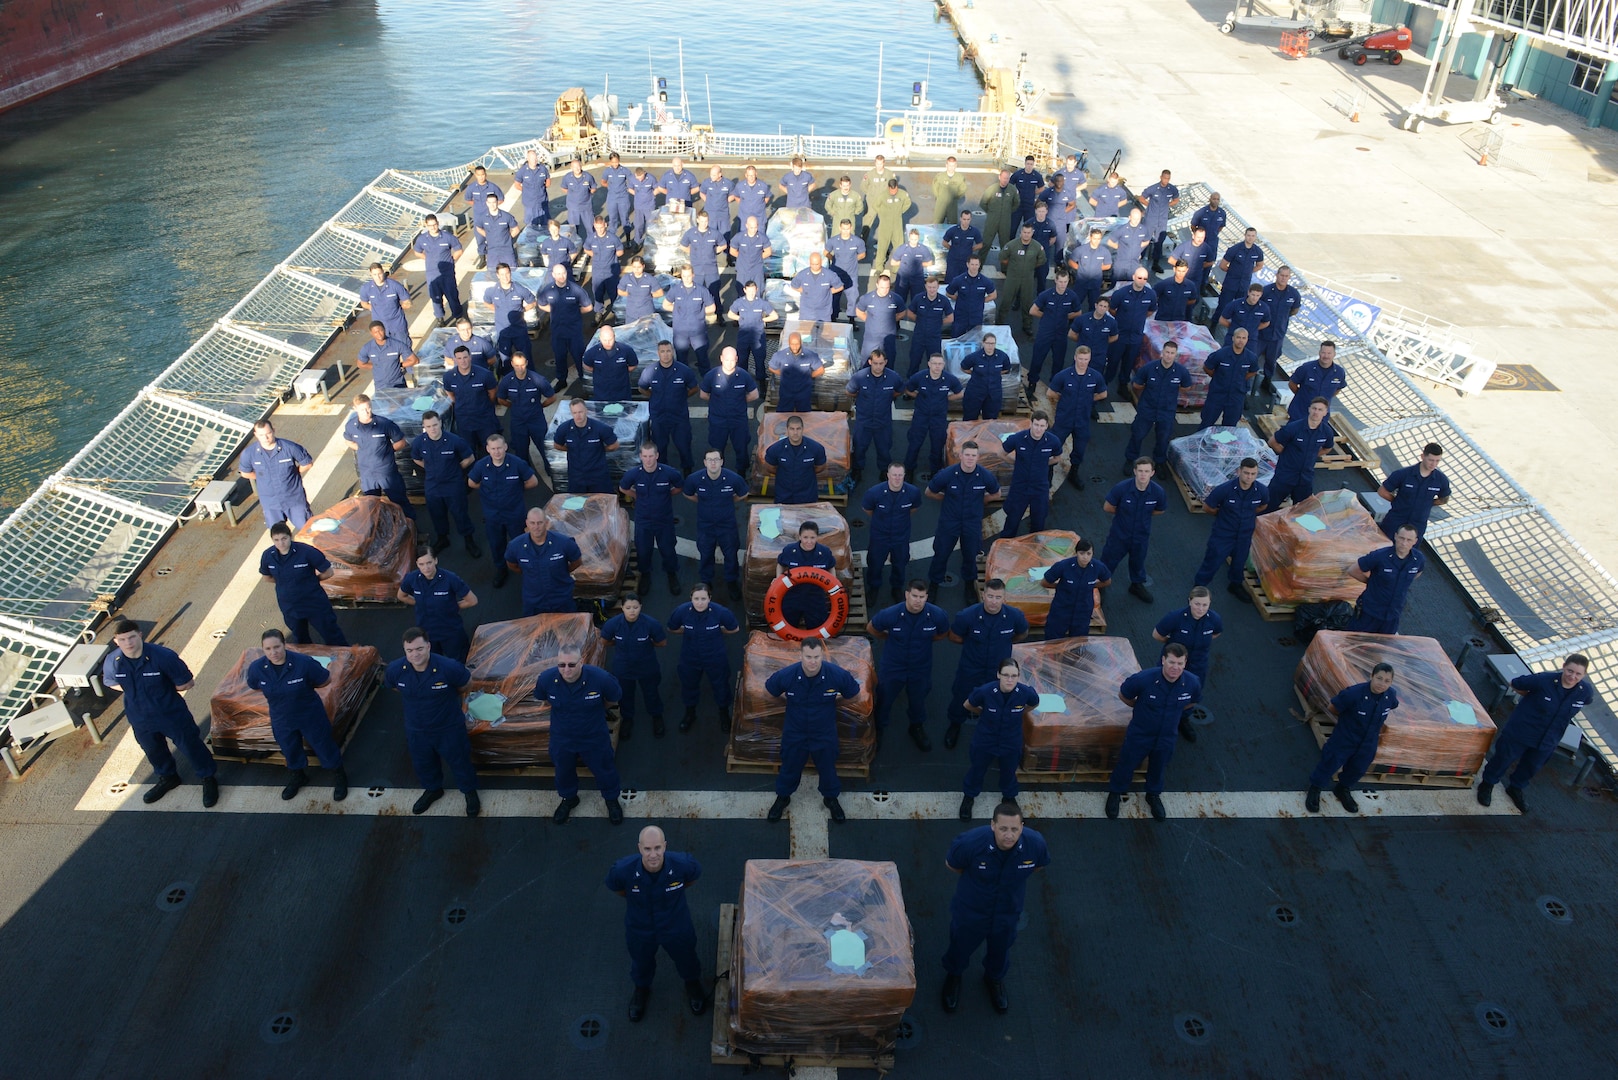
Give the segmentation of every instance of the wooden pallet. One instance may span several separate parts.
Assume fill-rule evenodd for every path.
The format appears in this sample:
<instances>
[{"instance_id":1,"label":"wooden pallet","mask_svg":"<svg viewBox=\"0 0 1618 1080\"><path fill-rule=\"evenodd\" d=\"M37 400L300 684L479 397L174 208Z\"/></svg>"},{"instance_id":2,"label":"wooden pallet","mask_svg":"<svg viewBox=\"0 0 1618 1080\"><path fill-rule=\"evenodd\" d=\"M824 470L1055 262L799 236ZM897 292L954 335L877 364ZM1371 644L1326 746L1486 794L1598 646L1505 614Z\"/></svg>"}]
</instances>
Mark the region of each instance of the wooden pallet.
<instances>
[{"instance_id":1,"label":"wooden pallet","mask_svg":"<svg viewBox=\"0 0 1618 1080\"><path fill-rule=\"evenodd\" d=\"M474 763L476 773L481 776L514 776L552 778L555 776L555 765L550 763L521 766L500 766L478 765ZM611 705L608 712L608 724L611 743L616 754L619 742L620 719L616 705ZM581 761L577 766L577 775L582 778L594 779L594 773Z\"/></svg>"},{"instance_id":2,"label":"wooden pallet","mask_svg":"<svg viewBox=\"0 0 1618 1080\"><path fill-rule=\"evenodd\" d=\"M827 479L821 481L816 501L827 502L837 506L848 506L848 494L837 486L837 481ZM758 481L756 490L750 489L749 502L773 502L774 476L765 476Z\"/></svg>"},{"instance_id":3,"label":"wooden pallet","mask_svg":"<svg viewBox=\"0 0 1618 1080\"><path fill-rule=\"evenodd\" d=\"M1249 567L1244 570L1244 585L1255 607L1264 621L1291 621L1294 617L1296 605L1280 603L1270 599L1264 589L1262 581L1253 568Z\"/></svg>"},{"instance_id":4,"label":"wooden pallet","mask_svg":"<svg viewBox=\"0 0 1618 1080\"><path fill-rule=\"evenodd\" d=\"M732 1046L730 1034L731 1009L730 1005L731 977L737 904L722 904L719 911L717 956L715 969L710 1050L710 1063L755 1069L760 1067L785 1068L790 1076L797 1070L807 1068L875 1070L879 1076L893 1070L895 1059L892 1053L864 1056L849 1054L824 1056L775 1054L751 1054Z\"/></svg>"},{"instance_id":5,"label":"wooden pallet","mask_svg":"<svg viewBox=\"0 0 1618 1080\"><path fill-rule=\"evenodd\" d=\"M1388 785L1433 787L1463 789L1471 788L1477 780L1477 773L1457 774L1374 763L1362 778L1360 783ZM1295 695L1302 706L1304 715L1317 741L1317 746L1323 747L1335 726L1336 718L1327 713L1313 712L1310 704L1294 685Z\"/></svg>"},{"instance_id":6,"label":"wooden pallet","mask_svg":"<svg viewBox=\"0 0 1618 1080\"><path fill-rule=\"evenodd\" d=\"M1361 469L1369 472L1381 468L1367 445L1345 418L1338 414L1329 414L1328 421L1337 435L1330 450L1318 459L1315 468L1330 470ZM1264 439L1269 439L1290 420L1285 411L1274 411L1254 418L1255 431Z\"/></svg>"},{"instance_id":7,"label":"wooden pallet","mask_svg":"<svg viewBox=\"0 0 1618 1080\"><path fill-rule=\"evenodd\" d=\"M1171 476L1189 511L1194 514L1202 514L1205 510L1205 505L1202 499L1193 493L1187 482L1178 472L1170 461L1167 472Z\"/></svg>"},{"instance_id":8,"label":"wooden pallet","mask_svg":"<svg viewBox=\"0 0 1618 1080\"><path fill-rule=\"evenodd\" d=\"M763 775L774 776L779 774L780 768L779 764L770 764L738 759L732 752L727 749L726 758L727 773L750 775ZM854 779L869 779L871 772L871 765L848 765L840 763L835 771L839 777ZM812 760L805 765L805 774L812 774L817 772Z\"/></svg>"},{"instance_id":9,"label":"wooden pallet","mask_svg":"<svg viewBox=\"0 0 1618 1080\"><path fill-rule=\"evenodd\" d=\"M339 752L345 755L365 715L380 690L383 666L379 665L373 673L370 685L360 700L339 746ZM287 763L284 755L278 750L260 754L225 751L216 748L211 731L207 741L214 759L240 763L263 763L285 767ZM316 760L318 756L306 745L311 761ZM319 767L329 767L327 763L321 762Z\"/></svg>"},{"instance_id":10,"label":"wooden pallet","mask_svg":"<svg viewBox=\"0 0 1618 1080\"><path fill-rule=\"evenodd\" d=\"M1017 774L1018 784L1065 784L1074 783L1105 784L1109 782L1112 770L1073 769L1058 771L1031 770L1019 768ZM1147 765L1143 762L1134 772L1133 777L1134 781L1144 781Z\"/></svg>"}]
</instances>

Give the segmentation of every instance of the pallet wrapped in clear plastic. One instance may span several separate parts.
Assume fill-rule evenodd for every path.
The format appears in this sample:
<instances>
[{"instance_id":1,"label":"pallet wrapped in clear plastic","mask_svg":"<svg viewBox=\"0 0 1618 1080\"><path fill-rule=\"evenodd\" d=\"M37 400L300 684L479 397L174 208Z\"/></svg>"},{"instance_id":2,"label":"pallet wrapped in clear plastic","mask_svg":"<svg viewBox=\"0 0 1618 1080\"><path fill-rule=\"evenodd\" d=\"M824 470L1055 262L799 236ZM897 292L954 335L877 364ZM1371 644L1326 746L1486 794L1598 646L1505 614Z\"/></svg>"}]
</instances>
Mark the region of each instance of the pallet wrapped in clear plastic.
<instances>
[{"instance_id":1,"label":"pallet wrapped in clear plastic","mask_svg":"<svg viewBox=\"0 0 1618 1080\"><path fill-rule=\"evenodd\" d=\"M1006 583L1006 604L1023 612L1032 627L1043 627L1047 620L1054 592L1043 587L1043 575L1053 564L1074 554L1079 534L1064 530L1046 530L1006 539L995 539L988 547L984 580L999 578Z\"/></svg>"},{"instance_id":2,"label":"pallet wrapped in clear plastic","mask_svg":"<svg viewBox=\"0 0 1618 1080\"><path fill-rule=\"evenodd\" d=\"M1180 390L1178 409L1199 409L1205 404L1211 377L1203 372L1203 366L1209 355L1219 348L1219 344L1205 327L1195 323L1148 319L1145 326L1144 345L1137 357L1134 367L1138 370L1147 364L1161 362L1163 343L1173 341L1178 347L1176 361L1189 369L1193 380L1191 386Z\"/></svg>"},{"instance_id":3,"label":"pallet wrapped in clear plastic","mask_svg":"<svg viewBox=\"0 0 1618 1080\"><path fill-rule=\"evenodd\" d=\"M853 404L847 394L847 384L855 369L855 331L851 323L804 320L787 317L784 312L777 343L771 351L772 357L776 348L785 349L792 333L801 334L804 350L816 353L825 369L821 376L813 380L811 405L815 411L849 413ZM771 371L765 395L768 402L779 402L779 376Z\"/></svg>"},{"instance_id":4,"label":"pallet wrapped in clear plastic","mask_svg":"<svg viewBox=\"0 0 1618 1080\"><path fill-rule=\"evenodd\" d=\"M329 558L335 574L320 584L331 600L358 603L396 603L398 584L414 566L417 555L415 522L406 517L403 508L383 497L360 495L336 503L309 520L296 534L295 540L314 546Z\"/></svg>"},{"instance_id":5,"label":"pallet wrapped in clear plastic","mask_svg":"<svg viewBox=\"0 0 1618 1080\"><path fill-rule=\"evenodd\" d=\"M280 752L271 728L267 702L263 692L249 688L246 682L247 669L265 654L259 647L248 648L219 683L210 700L210 743L216 752L247 757L266 757ZM340 746L355 722L383 666L379 651L371 646L336 646L288 644L288 650L313 657L330 672L330 680L316 691L332 724L333 736Z\"/></svg>"},{"instance_id":6,"label":"pallet wrapped in clear plastic","mask_svg":"<svg viewBox=\"0 0 1618 1080\"><path fill-rule=\"evenodd\" d=\"M803 420L805 438L817 441L826 451L826 466L818 473L817 488L829 481L839 484L848 476L852 460L852 436L848 414L840 412L782 412L766 411L761 418L754 447L752 489L760 492L762 477L774 477L776 469L765 460L765 454L769 447L787 436L787 422L795 416Z\"/></svg>"},{"instance_id":7,"label":"pallet wrapped in clear plastic","mask_svg":"<svg viewBox=\"0 0 1618 1080\"><path fill-rule=\"evenodd\" d=\"M615 599L621 592L629 561L631 525L629 515L620 504L616 495L598 493L594 494L556 494L545 504L551 530L575 539L583 557L580 567L573 572L574 596L583 599Z\"/></svg>"},{"instance_id":8,"label":"pallet wrapped in clear plastic","mask_svg":"<svg viewBox=\"0 0 1618 1080\"><path fill-rule=\"evenodd\" d=\"M800 660L800 645L757 630L751 632L744 650L738 699L729 742L729 754L734 761L775 765L781 762L781 738L785 715L785 701L771 697L764 687L769 675ZM875 730L873 722L875 673L871 643L867 638L838 636L826 642L826 659L848 670L862 687L856 699L837 699L837 722L839 741L838 765L869 766L875 754Z\"/></svg>"},{"instance_id":9,"label":"pallet wrapped in clear plastic","mask_svg":"<svg viewBox=\"0 0 1618 1080\"><path fill-rule=\"evenodd\" d=\"M1117 696L1123 680L1142 669L1127 638L1094 636L1081 646L1073 639L1015 644L1011 653L1021 666L1021 681L1031 686L1041 697L1038 714L1025 714L1023 725L1024 750L1021 768L1032 772L1061 773L1076 771L1099 773L1109 771L1115 764L1133 711Z\"/></svg>"},{"instance_id":10,"label":"pallet wrapped in clear plastic","mask_svg":"<svg viewBox=\"0 0 1618 1080\"><path fill-rule=\"evenodd\" d=\"M481 624L474 633L467 663L473 676L462 694L474 764L481 767L507 768L549 764L550 706L533 698L534 681L541 672L555 666L555 658L564 651L580 652L584 663L602 666L607 651L587 613L543 614L515 620Z\"/></svg>"},{"instance_id":11,"label":"pallet wrapped in clear plastic","mask_svg":"<svg viewBox=\"0 0 1618 1080\"><path fill-rule=\"evenodd\" d=\"M673 342L672 330L662 317L651 315L613 326L616 345L629 347L635 352L637 365L634 373L635 377L657 363L659 342ZM593 373L587 372L580 377L579 384L583 396L595 397ZM602 332L599 327L590 338L589 348L599 344ZM566 415L565 402L559 413Z\"/></svg>"},{"instance_id":12,"label":"pallet wrapped in clear plastic","mask_svg":"<svg viewBox=\"0 0 1618 1080\"><path fill-rule=\"evenodd\" d=\"M745 537L742 572L744 606L748 615L761 616L765 595L777 573L777 559L784 548L797 541L799 529L805 521L814 521L819 530L819 542L830 549L836 563L836 575L849 587L853 582L852 552L848 522L834 505L824 502L780 506L767 504L754 504L749 507L749 521Z\"/></svg>"},{"instance_id":13,"label":"pallet wrapped in clear plastic","mask_svg":"<svg viewBox=\"0 0 1618 1080\"><path fill-rule=\"evenodd\" d=\"M1365 586L1348 575L1360 557L1390 543L1350 490L1338 490L1314 495L1281 511L1258 517L1251 548L1251 562L1270 601L1284 605L1333 600L1356 601Z\"/></svg>"},{"instance_id":14,"label":"pallet wrapped in clear plastic","mask_svg":"<svg viewBox=\"0 0 1618 1080\"><path fill-rule=\"evenodd\" d=\"M647 271L670 273L690 260L688 254L681 250L681 241L687 231L694 227L695 216L690 207L678 212L665 206L657 209L649 218L640 253L645 261Z\"/></svg>"},{"instance_id":15,"label":"pallet wrapped in clear plastic","mask_svg":"<svg viewBox=\"0 0 1618 1080\"><path fill-rule=\"evenodd\" d=\"M815 252L825 253L826 230L823 216L809 207L793 208L782 207L773 212L764 227L773 253L766 263L767 273L773 277L791 278L801 271L809 269L809 256Z\"/></svg>"},{"instance_id":16,"label":"pallet wrapped in clear plastic","mask_svg":"<svg viewBox=\"0 0 1618 1080\"><path fill-rule=\"evenodd\" d=\"M984 335L993 334L996 339L996 353L1006 353L1010 359L1010 370L1002 375L1002 401L1004 411L1015 411L1020 405L1023 373L1018 345L1009 326L999 325L982 325L959 337L943 339L942 348L947 371L956 376L964 386L971 377L961 367L967 357L981 348Z\"/></svg>"},{"instance_id":17,"label":"pallet wrapped in clear plastic","mask_svg":"<svg viewBox=\"0 0 1618 1080\"><path fill-rule=\"evenodd\" d=\"M436 370L417 366L419 386L373 389L371 393L373 414L389 419L399 426L407 440L412 440L423 432L423 414L430 409L445 418L446 430L450 430L453 400L444 388ZM412 460L409 446L394 453L396 467L404 481L407 495L421 495L424 491L425 474Z\"/></svg>"},{"instance_id":18,"label":"pallet wrapped in clear plastic","mask_svg":"<svg viewBox=\"0 0 1618 1080\"><path fill-rule=\"evenodd\" d=\"M1436 639L1424 637L1323 630L1317 633L1295 671L1295 688L1311 714L1326 714L1329 700L1348 686L1368 681L1376 663L1391 663L1400 706L1390 713L1381 734L1371 772L1410 771L1468 776L1480 770L1497 728L1486 711Z\"/></svg>"},{"instance_id":19,"label":"pallet wrapped in clear plastic","mask_svg":"<svg viewBox=\"0 0 1618 1080\"><path fill-rule=\"evenodd\" d=\"M649 403L645 401L611 402L590 400L585 402L587 415L606 424L613 430L619 446L606 454L609 477L615 487L626 471L639 463L639 444L646 439L649 429ZM558 405L555 418L545 438L545 455L551 474L559 487L566 488L568 475L567 452L555 448L554 437L562 425L573 422L570 408L563 402Z\"/></svg>"},{"instance_id":20,"label":"pallet wrapped in clear plastic","mask_svg":"<svg viewBox=\"0 0 1618 1080\"><path fill-rule=\"evenodd\" d=\"M916 978L912 936L895 863L829 860L749 860L745 866L733 940L730 1044L742 1053L814 1056L877 1055L893 1049L900 1022L915 996Z\"/></svg>"},{"instance_id":21,"label":"pallet wrapped in clear plastic","mask_svg":"<svg viewBox=\"0 0 1618 1080\"><path fill-rule=\"evenodd\" d=\"M769 301L775 309L780 319L794 319L799 311L800 296L790 290L789 282L783 279L772 277L763 282L763 297ZM773 335L781 324L767 324L767 331Z\"/></svg>"},{"instance_id":22,"label":"pallet wrapped in clear plastic","mask_svg":"<svg viewBox=\"0 0 1618 1080\"><path fill-rule=\"evenodd\" d=\"M1030 420L1026 417L1002 415L998 420L950 421L946 429L945 458L947 464L959 464L961 447L968 441L975 441L979 449L978 467L986 469L997 478L1003 494L1010 486L1015 459L1004 447L1004 440L1012 434L1030 429Z\"/></svg>"},{"instance_id":23,"label":"pallet wrapped in clear plastic","mask_svg":"<svg viewBox=\"0 0 1618 1080\"><path fill-rule=\"evenodd\" d=\"M1258 461L1258 482L1267 485L1273 478L1277 458L1266 442L1245 426L1230 427L1214 426L1171 440L1168 460L1175 472L1197 498L1205 500L1215 486L1235 478L1239 464L1245 458L1252 458Z\"/></svg>"}]
</instances>

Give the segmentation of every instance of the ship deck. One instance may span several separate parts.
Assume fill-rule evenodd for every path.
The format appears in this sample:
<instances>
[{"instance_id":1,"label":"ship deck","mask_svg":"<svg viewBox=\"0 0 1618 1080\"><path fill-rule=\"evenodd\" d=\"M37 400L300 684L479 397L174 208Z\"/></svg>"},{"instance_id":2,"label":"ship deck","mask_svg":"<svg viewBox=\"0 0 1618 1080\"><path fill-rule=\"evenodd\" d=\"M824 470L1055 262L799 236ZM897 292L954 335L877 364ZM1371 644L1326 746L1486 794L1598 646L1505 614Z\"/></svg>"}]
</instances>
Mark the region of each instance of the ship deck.
<instances>
[{"instance_id":1,"label":"ship deck","mask_svg":"<svg viewBox=\"0 0 1618 1080\"><path fill-rule=\"evenodd\" d=\"M483 819L466 820L454 792L419 819L396 696L379 694L346 751L353 794L333 805L322 772L296 801L280 801L281 768L221 762L222 801L205 812L194 784L147 808L137 796L151 775L114 703L95 707L105 746L75 734L49 747L18 782L0 784L7 872L0 880L0 970L10 988L1 1072L36 1076L623 1075L632 1070L670 1077L726 1075L709 1057L710 1018L686 1014L665 957L647 1020L636 1026L622 1016L629 990L618 903L601 885L610 861L633 851L636 828L653 820L706 867L691 899L708 980L719 904L735 901L745 859L825 856L897 862L915 935L919 988L896 1068L918 1077L1010 1068L1022 1075L1605 1075L1615 1066L1608 1031L1618 1019L1602 973L1614 967L1612 796L1559 754L1531 788L1532 814L1520 816L1502 796L1485 812L1467 790L1376 787L1351 821L1327 798L1323 815L1304 815L1301 790L1318 753L1312 732L1293 715L1292 673L1302 653L1289 628L1214 593L1227 630L1215 648L1206 724L1169 767L1168 823L1151 823L1135 795L1119 821L1104 820L1099 785L1025 788L1025 807L1050 844L1054 863L1036 882L1008 984L1014 1011L997 1018L969 977L960 1013L946 1017L937 1001L953 877L944 866L967 748L923 754L893 728L869 780L844 780L848 824L830 825L808 780L787 822L765 824L771 777L729 773L711 705L691 733L654 740L644 720L619 749L629 821L612 829L588 787L572 824L554 827L549 779L488 777ZM254 569L265 536L255 507L238 526L195 520L166 541L118 609L190 659L199 682L188 698L200 718L214 684L280 614ZM1173 496L1151 543L1157 603L1145 606L1115 587L1105 601L1110 635L1128 637L1148 660L1151 624L1188 589L1209 528ZM277 430L317 453L315 509L346 496L354 475L337 433L342 406L303 405L277 411ZM1118 476L1127 427L1103 422L1091 442L1084 493L1065 488L1054 499L1050 525L1104 537L1103 491ZM1437 567L1415 586L1403 629L1438 639L1453 657L1481 628L1463 592ZM458 547L443 558L479 594L478 622L518 616L517 582L492 590L489 559L469 560ZM340 612L348 636L397 656L405 608ZM931 708L936 742L956 646L940 645ZM1371 486L1362 473L1319 472L1319 488ZM658 574L646 609L662 619L676 602ZM678 717L673 648L664 659L666 705ZM1463 671L1485 701L1481 653L1473 649ZM348 358L362 339L358 323L327 350ZM931 200L917 170L902 171L924 215ZM936 503L917 514L915 536L931 537ZM419 327L428 298L409 265ZM939 597L951 612L965 604L959 584ZM1570 918L1549 918L1546 898L1561 900Z\"/></svg>"}]
</instances>

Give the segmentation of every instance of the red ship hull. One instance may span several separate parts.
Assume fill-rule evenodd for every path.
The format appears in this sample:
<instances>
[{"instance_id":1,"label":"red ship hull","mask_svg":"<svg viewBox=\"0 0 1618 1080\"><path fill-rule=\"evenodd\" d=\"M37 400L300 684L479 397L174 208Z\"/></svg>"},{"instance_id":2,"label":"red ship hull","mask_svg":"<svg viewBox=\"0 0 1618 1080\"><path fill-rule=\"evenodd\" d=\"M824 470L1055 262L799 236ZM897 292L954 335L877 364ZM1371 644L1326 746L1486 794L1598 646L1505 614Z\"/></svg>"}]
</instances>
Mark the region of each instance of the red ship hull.
<instances>
[{"instance_id":1,"label":"red ship hull","mask_svg":"<svg viewBox=\"0 0 1618 1080\"><path fill-rule=\"evenodd\" d=\"M283 4L289 0L0 0L0 110L7 109L205 32Z\"/></svg>"}]
</instances>

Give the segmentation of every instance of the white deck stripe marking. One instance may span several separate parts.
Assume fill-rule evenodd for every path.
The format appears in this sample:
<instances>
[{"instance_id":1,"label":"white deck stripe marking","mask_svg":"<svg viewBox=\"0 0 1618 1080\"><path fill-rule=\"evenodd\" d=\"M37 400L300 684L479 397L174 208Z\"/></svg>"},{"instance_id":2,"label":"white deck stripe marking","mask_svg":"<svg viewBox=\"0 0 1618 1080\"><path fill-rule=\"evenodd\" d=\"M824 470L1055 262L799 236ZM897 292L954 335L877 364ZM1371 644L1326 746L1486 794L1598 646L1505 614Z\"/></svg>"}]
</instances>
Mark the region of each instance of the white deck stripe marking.
<instances>
[{"instance_id":1,"label":"white deck stripe marking","mask_svg":"<svg viewBox=\"0 0 1618 1080\"><path fill-rule=\"evenodd\" d=\"M228 630L261 580L257 565L262 551L252 548L209 610L190 639L177 651L193 672L199 671L227 640L236 645L241 639L213 638L215 630ZM114 784L132 779L145 757L127 726L79 802L78 810L112 810L141 793L132 787L117 797L107 794ZM318 492L328 482L348 452L340 425L317 455L312 470L303 478L306 492ZM417 312L412 322L412 340L425 334L435 321L430 302ZM475 244L466 246L458 266L463 272L475 262ZM192 713L206 712L206 703L191 701ZM363 388L367 394L374 392L374 379ZM195 793L195 800L200 810L200 793ZM119 805L105 805L109 799Z\"/></svg>"},{"instance_id":2,"label":"white deck stripe marking","mask_svg":"<svg viewBox=\"0 0 1618 1080\"><path fill-rule=\"evenodd\" d=\"M1305 812L1302 791L1244 792L1164 792L1163 800L1171 820L1273 820L1482 816L1512 816L1518 812L1504 797L1488 808L1478 805L1471 789L1357 791L1360 814L1348 815L1328 792L1322 796L1320 816ZM389 788L374 798L358 783L344 803L331 802L328 775L315 769L312 784L290 802L282 802L278 785L225 785L214 813L351 815L366 816L407 815L421 789L414 787ZM772 792L659 791L625 793L623 804L627 817L635 819L762 820L774 797ZM844 792L840 800L851 821L954 820L962 797L958 792ZM81 811L202 812L199 786L190 782L151 807L138 801L146 787L132 785L121 791L110 790L121 781L115 777L89 791L77 807ZM812 789L798 791L789 814L792 858L825 858L830 838L829 816ZM534 778L543 788L482 790L483 816L507 818L549 817L558 803L550 778ZM1032 819L1104 819L1105 792L1024 792L1018 800ZM585 782L574 817L605 818L604 804ZM452 790L424 816L462 816L464 802ZM1124 799L1122 818L1147 819L1150 814L1139 791ZM977 798L974 821L985 822L997 801L992 791Z\"/></svg>"}]
</instances>

